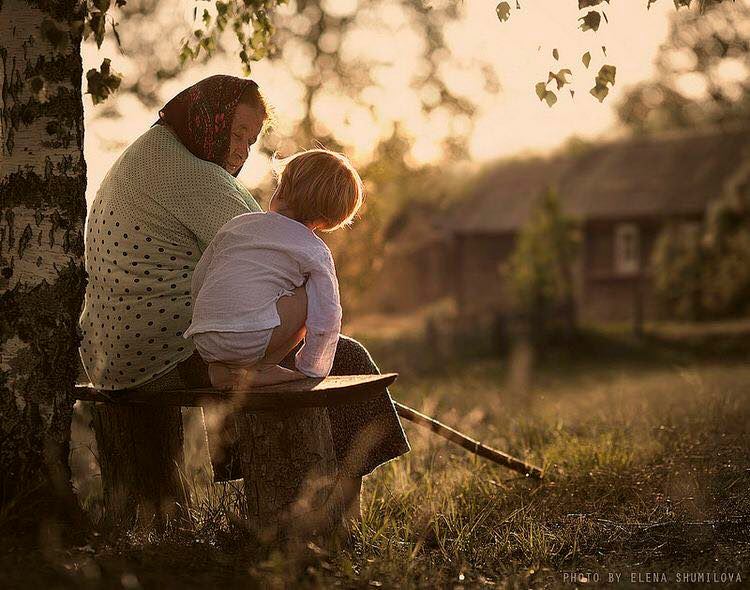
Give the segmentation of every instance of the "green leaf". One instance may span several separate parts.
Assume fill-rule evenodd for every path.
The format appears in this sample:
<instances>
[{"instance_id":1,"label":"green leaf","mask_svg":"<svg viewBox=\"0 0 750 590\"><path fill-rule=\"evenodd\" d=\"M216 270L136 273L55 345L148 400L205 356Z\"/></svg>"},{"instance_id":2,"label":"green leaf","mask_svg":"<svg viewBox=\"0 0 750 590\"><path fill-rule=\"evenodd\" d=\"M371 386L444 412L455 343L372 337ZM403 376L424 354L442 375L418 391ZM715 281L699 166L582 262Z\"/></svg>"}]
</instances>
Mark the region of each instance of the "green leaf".
<instances>
[{"instance_id":1,"label":"green leaf","mask_svg":"<svg viewBox=\"0 0 750 590\"><path fill-rule=\"evenodd\" d=\"M94 105L101 103L111 94L119 88L121 81L121 76L111 70L111 61L105 58L102 63L99 70L95 69L91 69L86 73L87 83L87 93L91 94Z\"/></svg>"},{"instance_id":2,"label":"green leaf","mask_svg":"<svg viewBox=\"0 0 750 590\"><path fill-rule=\"evenodd\" d=\"M179 59L182 65L189 59L193 58L193 53L187 41L182 47L179 54Z\"/></svg>"},{"instance_id":3,"label":"green leaf","mask_svg":"<svg viewBox=\"0 0 750 590\"><path fill-rule=\"evenodd\" d=\"M94 12L90 14L89 22L88 22L91 32L93 32L97 47L101 47L105 34L105 26L106 22L104 13L100 12Z\"/></svg>"},{"instance_id":4,"label":"green leaf","mask_svg":"<svg viewBox=\"0 0 750 590\"><path fill-rule=\"evenodd\" d=\"M557 97L555 93L551 91L547 91L545 95L544 99L547 103L548 107L552 107L557 101Z\"/></svg>"},{"instance_id":5,"label":"green leaf","mask_svg":"<svg viewBox=\"0 0 750 590\"><path fill-rule=\"evenodd\" d=\"M591 56L590 52L587 51L582 57L582 62L587 69L589 68L589 65L591 61Z\"/></svg>"},{"instance_id":6,"label":"green leaf","mask_svg":"<svg viewBox=\"0 0 750 590\"><path fill-rule=\"evenodd\" d=\"M584 16L579 18L582 22L580 28L584 31L589 30L598 31L601 21L601 16L599 12L594 11L590 11Z\"/></svg>"},{"instance_id":7,"label":"green leaf","mask_svg":"<svg viewBox=\"0 0 750 590\"><path fill-rule=\"evenodd\" d=\"M543 82L538 82L535 87L536 93L540 100L544 100L545 96L547 92L546 84Z\"/></svg>"},{"instance_id":8,"label":"green leaf","mask_svg":"<svg viewBox=\"0 0 750 590\"><path fill-rule=\"evenodd\" d=\"M555 60L559 60L559 52L557 48L555 48L552 53L553 57Z\"/></svg>"},{"instance_id":9,"label":"green leaf","mask_svg":"<svg viewBox=\"0 0 750 590\"><path fill-rule=\"evenodd\" d=\"M251 44L256 50L264 45L266 41L266 34L262 31L256 31L253 35L251 39Z\"/></svg>"},{"instance_id":10,"label":"green leaf","mask_svg":"<svg viewBox=\"0 0 750 590\"><path fill-rule=\"evenodd\" d=\"M611 65L605 65L600 68L595 80L595 86L591 89L590 93L594 96L601 102L602 102L609 92L608 84L614 85L616 76L616 67Z\"/></svg>"},{"instance_id":11,"label":"green leaf","mask_svg":"<svg viewBox=\"0 0 750 590\"><path fill-rule=\"evenodd\" d=\"M550 71L548 81L556 80L557 88L559 91L565 84L569 84L571 82L566 77L572 75L571 69L562 69L556 74Z\"/></svg>"},{"instance_id":12,"label":"green leaf","mask_svg":"<svg viewBox=\"0 0 750 590\"><path fill-rule=\"evenodd\" d=\"M503 1L498 4L496 8L496 11L499 21L504 22L508 20L510 16L510 9L511 11L510 5L507 1Z\"/></svg>"},{"instance_id":13,"label":"green leaf","mask_svg":"<svg viewBox=\"0 0 750 590\"><path fill-rule=\"evenodd\" d=\"M609 83L613 85L615 84L616 71L616 67L611 65L603 65L600 70L597 76L597 79L601 79L603 83Z\"/></svg>"},{"instance_id":14,"label":"green leaf","mask_svg":"<svg viewBox=\"0 0 750 590\"><path fill-rule=\"evenodd\" d=\"M590 94L591 94L601 102L603 102L604 98L608 95L609 91L608 86L599 85L598 83L590 90Z\"/></svg>"}]
</instances>

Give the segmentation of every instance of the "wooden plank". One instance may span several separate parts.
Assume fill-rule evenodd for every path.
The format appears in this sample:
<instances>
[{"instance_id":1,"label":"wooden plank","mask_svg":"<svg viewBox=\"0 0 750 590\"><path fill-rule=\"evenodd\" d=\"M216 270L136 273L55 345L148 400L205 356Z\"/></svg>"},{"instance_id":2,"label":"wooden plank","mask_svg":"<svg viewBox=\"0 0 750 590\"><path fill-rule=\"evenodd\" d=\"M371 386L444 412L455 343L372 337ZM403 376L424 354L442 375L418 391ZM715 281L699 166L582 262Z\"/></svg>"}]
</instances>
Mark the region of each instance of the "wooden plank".
<instances>
[{"instance_id":1,"label":"wooden plank","mask_svg":"<svg viewBox=\"0 0 750 590\"><path fill-rule=\"evenodd\" d=\"M95 401L119 404L133 404L159 406L201 406L219 403L228 403L249 410L275 410L287 408L322 407L348 404L369 399L384 387L392 384L397 379L398 373L389 373L380 375L331 376L324 379L307 379L269 386L259 387L237 392L227 392L209 388L202 388L166 391L157 393L143 393L128 390L108 391L94 389L90 384L76 384L76 398L85 401Z\"/></svg>"}]
</instances>

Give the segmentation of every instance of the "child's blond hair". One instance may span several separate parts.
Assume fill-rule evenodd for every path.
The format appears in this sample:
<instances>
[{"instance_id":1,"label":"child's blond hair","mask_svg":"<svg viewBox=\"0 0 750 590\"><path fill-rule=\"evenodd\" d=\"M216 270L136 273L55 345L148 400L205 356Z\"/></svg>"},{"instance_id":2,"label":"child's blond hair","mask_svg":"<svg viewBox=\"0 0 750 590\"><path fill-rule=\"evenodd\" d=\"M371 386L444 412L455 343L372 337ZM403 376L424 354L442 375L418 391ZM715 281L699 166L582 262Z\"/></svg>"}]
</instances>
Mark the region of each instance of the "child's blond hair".
<instances>
[{"instance_id":1,"label":"child's blond hair","mask_svg":"<svg viewBox=\"0 0 750 590\"><path fill-rule=\"evenodd\" d=\"M310 149L274 162L280 179L273 197L284 201L293 212L296 220L306 224L323 221L324 225L319 228L323 231L331 231L350 224L363 203L364 190L361 178L347 157L339 153L323 149Z\"/></svg>"}]
</instances>

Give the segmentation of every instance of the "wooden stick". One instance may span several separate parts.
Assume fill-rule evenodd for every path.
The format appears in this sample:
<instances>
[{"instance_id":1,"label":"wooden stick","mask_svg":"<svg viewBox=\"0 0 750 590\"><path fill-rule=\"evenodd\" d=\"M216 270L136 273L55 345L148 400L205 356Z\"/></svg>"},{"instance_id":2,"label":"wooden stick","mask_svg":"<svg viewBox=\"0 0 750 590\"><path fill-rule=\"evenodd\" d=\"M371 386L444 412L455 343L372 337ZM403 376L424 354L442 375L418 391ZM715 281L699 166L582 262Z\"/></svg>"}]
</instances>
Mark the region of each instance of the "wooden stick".
<instances>
[{"instance_id":1,"label":"wooden stick","mask_svg":"<svg viewBox=\"0 0 750 590\"><path fill-rule=\"evenodd\" d=\"M489 447L478 441L473 439L442 423L394 400L398 414L403 418L430 430L448 440L476 454L534 479L543 479L543 472L540 468L513 457L501 451Z\"/></svg>"}]
</instances>

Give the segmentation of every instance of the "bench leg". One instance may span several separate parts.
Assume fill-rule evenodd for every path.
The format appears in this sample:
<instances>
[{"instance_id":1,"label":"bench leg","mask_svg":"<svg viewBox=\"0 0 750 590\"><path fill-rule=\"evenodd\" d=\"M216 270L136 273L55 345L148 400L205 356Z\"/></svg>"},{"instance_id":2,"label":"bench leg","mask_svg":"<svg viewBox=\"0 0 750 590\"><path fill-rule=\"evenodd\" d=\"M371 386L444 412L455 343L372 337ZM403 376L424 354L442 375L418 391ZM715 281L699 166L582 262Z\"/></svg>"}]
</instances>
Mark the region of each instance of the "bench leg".
<instances>
[{"instance_id":1,"label":"bench leg","mask_svg":"<svg viewBox=\"0 0 750 590\"><path fill-rule=\"evenodd\" d=\"M343 503L328 413L325 408L307 408L296 410L258 412L238 411L235 416L240 440L239 453L247 500L248 527L262 544L280 544L310 540L325 542L342 534Z\"/></svg>"},{"instance_id":2,"label":"bench leg","mask_svg":"<svg viewBox=\"0 0 750 590\"><path fill-rule=\"evenodd\" d=\"M178 506L185 510L189 505L189 494L181 477L180 470L184 464L182 416L179 407L143 407L97 403L93 410L93 422L101 471L106 519L111 523L128 527L137 521L149 525L163 526L169 518L178 515Z\"/></svg>"}]
</instances>

